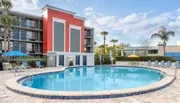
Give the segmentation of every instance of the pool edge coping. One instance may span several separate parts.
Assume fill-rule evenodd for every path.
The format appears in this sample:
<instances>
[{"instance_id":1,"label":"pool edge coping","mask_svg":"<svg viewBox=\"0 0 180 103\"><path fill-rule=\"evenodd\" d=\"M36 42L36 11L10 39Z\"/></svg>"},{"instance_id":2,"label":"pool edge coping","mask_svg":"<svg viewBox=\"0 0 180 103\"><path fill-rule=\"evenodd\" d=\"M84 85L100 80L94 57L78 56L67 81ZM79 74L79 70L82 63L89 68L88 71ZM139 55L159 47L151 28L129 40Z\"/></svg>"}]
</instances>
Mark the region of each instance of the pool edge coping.
<instances>
[{"instance_id":1,"label":"pool edge coping","mask_svg":"<svg viewBox=\"0 0 180 103\"><path fill-rule=\"evenodd\" d=\"M166 73L165 74L164 78L159 81L146 86L142 86L137 88L116 90L95 91L57 91L55 91L43 90L26 87L18 83L18 79L19 80L28 76L23 76L17 77L7 80L6 85L6 87L10 90L15 92L18 93L34 97L44 98L55 99L93 99L110 98L123 97L136 95L143 94L159 90L171 84L175 79L175 77L173 76L168 75L168 73L158 68L142 66L139 67L145 67L151 69L157 70L162 73ZM62 69L56 70L51 70L40 72L33 73L35 74L35 75L47 73L59 72L64 70L68 67L63 67ZM112 65L115 66L121 66L119 65ZM76 67L78 66L74 66L72 67Z\"/></svg>"}]
</instances>

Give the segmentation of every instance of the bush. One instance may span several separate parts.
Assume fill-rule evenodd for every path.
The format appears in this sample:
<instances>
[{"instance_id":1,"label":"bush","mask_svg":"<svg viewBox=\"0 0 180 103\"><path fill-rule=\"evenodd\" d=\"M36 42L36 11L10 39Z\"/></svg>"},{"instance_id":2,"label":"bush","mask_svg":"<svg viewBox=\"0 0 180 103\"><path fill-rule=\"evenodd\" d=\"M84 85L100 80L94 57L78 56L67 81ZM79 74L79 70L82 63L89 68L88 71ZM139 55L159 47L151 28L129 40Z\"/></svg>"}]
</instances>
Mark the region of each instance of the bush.
<instances>
[{"instance_id":1,"label":"bush","mask_svg":"<svg viewBox=\"0 0 180 103\"><path fill-rule=\"evenodd\" d=\"M95 65L100 65L101 63L104 64L111 64L110 56L108 55L104 55L104 60L101 61L99 57L101 56L97 54L95 56ZM115 60L113 62L115 65Z\"/></svg>"},{"instance_id":2,"label":"bush","mask_svg":"<svg viewBox=\"0 0 180 103\"><path fill-rule=\"evenodd\" d=\"M138 58L129 58L125 56L119 56L121 57L116 57L116 61L149 61L147 60L156 61L154 60L162 61L162 60L174 62L175 61L172 57L162 56L141 56Z\"/></svg>"},{"instance_id":3,"label":"bush","mask_svg":"<svg viewBox=\"0 0 180 103\"><path fill-rule=\"evenodd\" d=\"M29 57L24 57L14 58L10 58L9 61L11 63L16 63L17 62L21 64L23 61L27 61L29 66L33 67L32 68L36 67L36 63L34 62L39 61L40 61L41 65L45 67L47 66L47 63L46 58L48 57L45 56L41 57L27 56ZM4 61L8 61L7 60L1 57L0 60L0 70L3 70L2 64Z\"/></svg>"},{"instance_id":4,"label":"bush","mask_svg":"<svg viewBox=\"0 0 180 103\"><path fill-rule=\"evenodd\" d=\"M100 65L100 60L99 55L96 54L95 57L95 65Z\"/></svg>"}]
</instances>

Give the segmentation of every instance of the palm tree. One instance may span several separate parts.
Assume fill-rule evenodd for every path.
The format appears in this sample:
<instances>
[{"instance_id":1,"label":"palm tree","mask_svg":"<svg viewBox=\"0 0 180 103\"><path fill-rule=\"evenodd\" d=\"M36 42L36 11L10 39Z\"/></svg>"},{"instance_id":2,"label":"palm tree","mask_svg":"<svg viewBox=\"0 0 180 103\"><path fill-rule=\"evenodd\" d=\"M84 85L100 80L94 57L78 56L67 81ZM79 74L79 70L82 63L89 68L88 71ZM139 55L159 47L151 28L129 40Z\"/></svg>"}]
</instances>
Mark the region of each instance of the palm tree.
<instances>
[{"instance_id":1,"label":"palm tree","mask_svg":"<svg viewBox=\"0 0 180 103\"><path fill-rule=\"evenodd\" d=\"M3 14L6 15L8 15L9 8L10 10L12 7L12 5L11 0L0 0L0 9L3 10Z\"/></svg>"},{"instance_id":2,"label":"palm tree","mask_svg":"<svg viewBox=\"0 0 180 103\"><path fill-rule=\"evenodd\" d=\"M113 39L109 41L112 43L113 43L113 56L115 56L115 51L116 45L115 44L119 41L117 39Z\"/></svg>"},{"instance_id":3,"label":"palm tree","mask_svg":"<svg viewBox=\"0 0 180 103\"><path fill-rule=\"evenodd\" d=\"M103 54L105 54L105 49L106 47L105 43L106 37L108 34L108 32L106 31L102 31L101 34L103 36L104 44L104 49Z\"/></svg>"},{"instance_id":4,"label":"palm tree","mask_svg":"<svg viewBox=\"0 0 180 103\"><path fill-rule=\"evenodd\" d=\"M5 34L7 35L4 37L8 37L8 52L10 49L10 41L12 30L12 25L17 22L18 22L15 17L8 15L1 15L0 18L0 23L4 25L6 25ZM6 47L6 46L5 45L5 47Z\"/></svg>"},{"instance_id":5,"label":"palm tree","mask_svg":"<svg viewBox=\"0 0 180 103\"><path fill-rule=\"evenodd\" d=\"M103 51L102 48L104 48L104 45L100 45L99 47L101 51L101 55Z\"/></svg>"},{"instance_id":6,"label":"palm tree","mask_svg":"<svg viewBox=\"0 0 180 103\"><path fill-rule=\"evenodd\" d=\"M157 32L159 33L155 33L151 35L151 40L152 38L156 38L156 37L161 39L163 42L163 50L165 56L165 48L166 44L168 41L170 36L175 36L175 32L173 31L167 31L165 27L161 26L161 29Z\"/></svg>"},{"instance_id":7,"label":"palm tree","mask_svg":"<svg viewBox=\"0 0 180 103\"><path fill-rule=\"evenodd\" d=\"M13 7L12 6L11 0L0 0L0 8L2 11L2 15L5 15L0 17L3 17L0 19L5 19L3 18L8 15L9 9ZM6 28L7 30L7 26L8 25L4 24L4 46L5 44L4 48L5 52L7 51L6 46L7 32ZM1 21L2 21L3 20L1 20Z\"/></svg>"}]
</instances>

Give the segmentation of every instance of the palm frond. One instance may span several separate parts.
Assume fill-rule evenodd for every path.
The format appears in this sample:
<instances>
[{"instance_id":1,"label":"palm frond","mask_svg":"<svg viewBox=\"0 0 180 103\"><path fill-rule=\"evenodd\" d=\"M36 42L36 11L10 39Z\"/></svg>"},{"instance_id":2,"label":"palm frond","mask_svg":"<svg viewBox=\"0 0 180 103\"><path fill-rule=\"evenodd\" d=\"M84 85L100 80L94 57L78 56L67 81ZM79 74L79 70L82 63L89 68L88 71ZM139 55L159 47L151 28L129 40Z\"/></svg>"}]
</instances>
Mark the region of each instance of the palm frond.
<instances>
[{"instance_id":1,"label":"palm frond","mask_svg":"<svg viewBox=\"0 0 180 103\"><path fill-rule=\"evenodd\" d=\"M166 31L162 29L161 28L158 32L158 34L165 35L166 33Z\"/></svg>"},{"instance_id":2,"label":"palm frond","mask_svg":"<svg viewBox=\"0 0 180 103\"><path fill-rule=\"evenodd\" d=\"M11 0L0 0L0 7L5 10L7 10L13 7L12 6Z\"/></svg>"},{"instance_id":3,"label":"palm frond","mask_svg":"<svg viewBox=\"0 0 180 103\"><path fill-rule=\"evenodd\" d=\"M175 36L175 32L173 31L168 31L167 34L167 36Z\"/></svg>"},{"instance_id":4,"label":"palm frond","mask_svg":"<svg viewBox=\"0 0 180 103\"><path fill-rule=\"evenodd\" d=\"M162 38L162 35L158 33L155 33L151 35L151 39L156 38Z\"/></svg>"},{"instance_id":5,"label":"palm frond","mask_svg":"<svg viewBox=\"0 0 180 103\"><path fill-rule=\"evenodd\" d=\"M161 26L161 30L165 31L166 33L166 28L163 26Z\"/></svg>"},{"instance_id":6,"label":"palm frond","mask_svg":"<svg viewBox=\"0 0 180 103\"><path fill-rule=\"evenodd\" d=\"M103 31L102 30L101 35L105 36L109 34L108 33L107 31Z\"/></svg>"}]
</instances>

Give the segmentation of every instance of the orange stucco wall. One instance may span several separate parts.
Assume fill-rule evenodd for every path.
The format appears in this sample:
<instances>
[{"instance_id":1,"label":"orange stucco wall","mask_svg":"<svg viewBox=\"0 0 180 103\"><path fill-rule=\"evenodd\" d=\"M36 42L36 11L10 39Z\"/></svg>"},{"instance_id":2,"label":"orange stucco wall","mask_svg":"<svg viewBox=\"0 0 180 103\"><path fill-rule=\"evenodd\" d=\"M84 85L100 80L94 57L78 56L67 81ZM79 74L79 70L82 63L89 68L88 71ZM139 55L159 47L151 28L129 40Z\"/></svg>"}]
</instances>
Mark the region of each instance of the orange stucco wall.
<instances>
[{"instance_id":1,"label":"orange stucco wall","mask_svg":"<svg viewBox=\"0 0 180 103\"><path fill-rule=\"evenodd\" d=\"M53 40L52 35L52 29L53 25L52 27L53 18L57 18L61 19L66 20L66 26L65 24L66 28L65 26L66 31L65 34L66 32L65 36L66 34L65 38L66 36L65 43L65 52L69 52L69 42L70 44L69 39L69 29L70 25L80 26L81 28L81 52L84 52L84 21L79 19L74 18L73 15L72 15L58 11L50 9L47 9L47 18L43 17L43 44L44 45L43 48L43 53L47 53L47 51L52 51L52 44Z\"/></svg>"}]
</instances>

